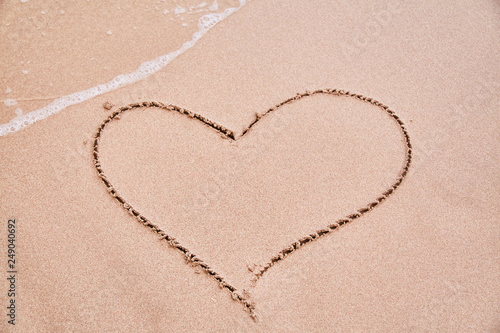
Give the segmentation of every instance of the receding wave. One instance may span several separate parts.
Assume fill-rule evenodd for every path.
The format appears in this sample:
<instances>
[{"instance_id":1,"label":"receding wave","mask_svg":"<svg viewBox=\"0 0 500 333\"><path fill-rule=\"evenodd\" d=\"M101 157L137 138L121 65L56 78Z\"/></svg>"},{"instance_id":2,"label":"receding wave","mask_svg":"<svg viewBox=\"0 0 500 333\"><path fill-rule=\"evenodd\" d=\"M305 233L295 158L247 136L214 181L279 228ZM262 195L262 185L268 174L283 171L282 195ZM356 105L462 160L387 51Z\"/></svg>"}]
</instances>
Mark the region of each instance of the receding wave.
<instances>
[{"instance_id":1,"label":"receding wave","mask_svg":"<svg viewBox=\"0 0 500 333\"><path fill-rule=\"evenodd\" d=\"M193 34L191 39L183 43L182 47L165 55L160 56L153 60L142 63L136 71L126 74L120 74L110 81L85 90L70 94L56 99L46 106L23 115L18 116L7 123L0 125L0 137L20 130L38 121L46 118L61 111L67 107L73 105L83 102L97 96L131 84L144 79L159 71L167 65L178 56L196 44L201 37L202 37L219 22L240 9L251 0L239 0L239 6L227 8L222 13L212 13L201 16L198 21L198 30Z\"/></svg>"}]
</instances>

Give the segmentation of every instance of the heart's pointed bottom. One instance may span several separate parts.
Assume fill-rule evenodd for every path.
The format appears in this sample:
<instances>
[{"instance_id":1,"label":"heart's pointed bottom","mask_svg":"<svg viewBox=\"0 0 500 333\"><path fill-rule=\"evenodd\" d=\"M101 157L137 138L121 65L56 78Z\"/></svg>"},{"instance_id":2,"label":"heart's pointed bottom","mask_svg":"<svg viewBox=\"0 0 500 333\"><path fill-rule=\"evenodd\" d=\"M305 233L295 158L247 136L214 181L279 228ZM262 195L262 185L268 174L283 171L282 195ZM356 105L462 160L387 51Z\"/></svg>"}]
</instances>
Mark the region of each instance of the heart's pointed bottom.
<instances>
[{"instance_id":1,"label":"heart's pointed bottom","mask_svg":"<svg viewBox=\"0 0 500 333\"><path fill-rule=\"evenodd\" d=\"M255 119L244 129L240 135L236 135L234 131L228 129L198 114L174 105L157 102L151 102L133 103L120 108L103 121L99 127L94 138L93 151L94 165L99 176L107 188L107 190L119 203L126 210L141 223L157 234L171 246L183 254L189 264L202 268L205 273L214 278L222 289L226 289L234 300L242 304L254 320L256 319L255 304L247 297L242 294L215 271L204 261L191 252L172 237L168 235L156 225L133 208L114 188L104 173L99 158L99 144L103 130L110 121L120 119L120 114L127 111L145 107L155 107L169 111L174 111L197 120L219 132L223 137L236 141L247 134L256 123L269 114L283 106L305 97L320 94L324 94L353 97L378 107L385 111L398 125L404 138L406 149L406 158L403 167L394 183L383 193L373 201L351 214L329 225L299 239L284 248L265 263L252 269L254 276L252 280L254 285L270 268L303 246L327 235L336 229L364 215L391 196L407 175L411 164L412 156L412 146L408 132L402 120L387 106L376 100L346 91L334 89L320 89L310 92L300 93L272 107L262 114L257 113Z\"/></svg>"}]
</instances>

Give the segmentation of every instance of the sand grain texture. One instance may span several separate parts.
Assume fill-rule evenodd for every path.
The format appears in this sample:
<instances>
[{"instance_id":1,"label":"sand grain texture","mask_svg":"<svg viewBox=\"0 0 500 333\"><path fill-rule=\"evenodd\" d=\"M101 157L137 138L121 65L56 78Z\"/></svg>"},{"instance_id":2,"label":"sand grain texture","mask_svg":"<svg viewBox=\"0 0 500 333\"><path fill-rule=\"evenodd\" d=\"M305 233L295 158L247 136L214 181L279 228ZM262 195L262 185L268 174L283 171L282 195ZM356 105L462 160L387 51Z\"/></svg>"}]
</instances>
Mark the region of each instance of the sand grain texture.
<instances>
[{"instance_id":1,"label":"sand grain texture","mask_svg":"<svg viewBox=\"0 0 500 333\"><path fill-rule=\"evenodd\" d=\"M494 332L500 328L499 195L499 105L498 48L499 8L497 2L362 2L332 6L330 1L253 1L210 31L198 44L157 74L138 83L73 106L22 131L0 138L1 197L0 216L3 222L14 216L18 222L19 290L18 325L13 329L2 319L0 329L15 332L141 331L316 332L327 331ZM415 158L408 177L389 200L353 223L293 253L290 257L271 268L251 291L260 319L255 323L215 282L186 264L180 255L125 212L107 192L92 166L92 138L101 122L117 107L147 99L180 105L239 133L261 112L298 92L326 87L347 89L384 102L403 118L411 135ZM263 119L240 141L232 142L189 118L152 109L126 114L106 130L101 155L110 177L137 209L185 242L240 288L246 288L251 275L246 264L260 263L295 238L364 203L395 179L404 158L404 144L396 126L378 109L360 102L324 96L284 106L274 118ZM140 52L130 55L112 42L106 46L114 58L108 73L82 74L90 63L74 61L71 50L58 56L62 61L75 63L80 69L72 82L65 66L51 67L50 73L29 71L37 79L23 83L30 94L50 77L62 77L71 87L92 86L133 66L132 60L143 61ZM6 86L15 81L16 48L2 49L7 61L0 66ZM153 42L146 53L152 57L170 52L173 46ZM34 48L24 50L23 57L35 60L40 51ZM13 109L2 104L2 119L11 119ZM128 29L130 21L116 22L116 31ZM103 109L106 100L116 106L110 112ZM0 15L3 30L11 15ZM0 230L1 244L5 244L6 227ZM209 192L208 206L198 195ZM173 33L169 37L181 42L183 36ZM55 36L51 43L62 43L65 38ZM104 37L88 32L96 41ZM10 1L0 5L10 11ZM1 290L6 290L6 280L2 279ZM75 30L64 20L61 25Z\"/></svg>"}]
</instances>

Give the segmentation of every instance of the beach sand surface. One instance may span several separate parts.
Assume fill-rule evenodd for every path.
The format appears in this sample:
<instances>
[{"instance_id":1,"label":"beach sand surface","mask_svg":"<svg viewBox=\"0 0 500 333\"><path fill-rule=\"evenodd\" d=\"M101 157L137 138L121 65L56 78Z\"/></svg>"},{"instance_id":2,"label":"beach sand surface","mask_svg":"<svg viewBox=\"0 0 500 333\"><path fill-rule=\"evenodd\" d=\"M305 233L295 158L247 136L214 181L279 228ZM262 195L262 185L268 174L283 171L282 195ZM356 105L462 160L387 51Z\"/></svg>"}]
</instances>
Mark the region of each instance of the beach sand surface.
<instances>
[{"instance_id":1,"label":"beach sand surface","mask_svg":"<svg viewBox=\"0 0 500 333\"><path fill-rule=\"evenodd\" d=\"M497 2L360 1L332 5L331 1L253 1L211 29L197 44L151 77L70 107L23 130L0 138L2 260L7 261L7 220L15 217L17 243L16 326L9 325L2 312L1 332L156 332L160 331L287 332L495 332L500 330L499 120L499 6ZM36 26L27 32L6 24L16 18L39 14L38 4L2 2L1 37L11 41L2 52L0 98L56 97L91 87L133 70L142 62L177 49L197 29L192 24L184 30L151 14L146 2L134 1L134 6L67 4L61 19L44 21L46 36ZM256 321L208 275L186 263L181 254L127 213L107 191L92 162L93 137L100 123L119 107L138 101L158 101L183 107L237 133L236 142L194 119L158 108L144 108L128 111L105 127L100 143L100 158L104 171L117 190L133 207L209 264L240 291L246 290L256 305ZM302 248L268 270L254 285L249 267L266 263L273 255L296 240L345 216L372 201L396 180L405 159L405 145L398 126L383 110L352 98L324 95L307 97L282 107L258 121L241 139L239 135L261 113L297 93L326 88L343 89L377 99L395 111L405 123L412 140L414 157L408 176L390 198L359 219ZM34 100L11 107L2 104L0 118L4 124L13 117L17 106L27 112L46 105L50 100ZM1 278L1 299L5 313L7 279ZM94 23L84 24L88 12L98 12ZM103 108L105 101L114 105L110 111ZM24 33L30 33L29 41L21 41Z\"/></svg>"}]
</instances>

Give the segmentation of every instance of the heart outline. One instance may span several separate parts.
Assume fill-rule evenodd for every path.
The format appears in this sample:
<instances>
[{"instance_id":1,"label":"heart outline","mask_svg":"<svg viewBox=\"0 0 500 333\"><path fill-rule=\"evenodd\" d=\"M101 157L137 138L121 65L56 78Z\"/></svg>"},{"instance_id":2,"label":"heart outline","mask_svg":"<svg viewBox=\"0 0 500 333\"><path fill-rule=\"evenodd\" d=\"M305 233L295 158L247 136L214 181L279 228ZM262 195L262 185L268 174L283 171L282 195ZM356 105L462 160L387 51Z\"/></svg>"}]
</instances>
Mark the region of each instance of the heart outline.
<instances>
[{"instance_id":1,"label":"heart outline","mask_svg":"<svg viewBox=\"0 0 500 333\"><path fill-rule=\"evenodd\" d=\"M252 127L264 117L283 106L300 99L318 94L353 97L381 108L397 123L403 135L406 147L406 157L404 165L394 183L373 201L354 212L321 229L316 230L285 247L267 262L252 271L254 275L253 282L257 282L270 268L306 244L321 238L329 233L369 212L393 194L408 174L412 158L412 147L410 137L405 125L398 115L387 106L377 100L347 91L334 89L320 89L310 92L299 93L272 107L262 114L257 113L255 118L237 138L234 132L198 114L171 104L166 104L159 102L149 102L133 103L120 108L101 123L94 137L93 152L94 165L99 177L106 186L108 191L118 202L126 210L141 223L157 234L171 246L182 253L188 262L195 266L201 267L205 273L211 276L218 282L220 287L229 291L233 299L241 303L254 320L256 318L255 311L255 304L245 295L241 293L210 267L207 263L178 242L175 238L169 235L132 207L124 198L120 196L104 173L99 160L99 144L103 130L110 121L120 118L121 113L143 107L155 107L169 111L174 111L197 120L214 129L225 137L234 141L238 140L248 133Z\"/></svg>"}]
</instances>

